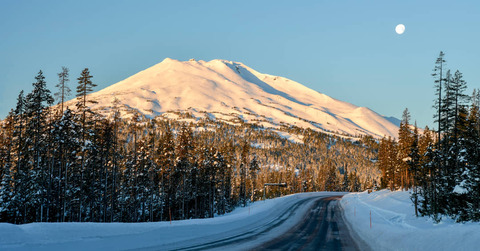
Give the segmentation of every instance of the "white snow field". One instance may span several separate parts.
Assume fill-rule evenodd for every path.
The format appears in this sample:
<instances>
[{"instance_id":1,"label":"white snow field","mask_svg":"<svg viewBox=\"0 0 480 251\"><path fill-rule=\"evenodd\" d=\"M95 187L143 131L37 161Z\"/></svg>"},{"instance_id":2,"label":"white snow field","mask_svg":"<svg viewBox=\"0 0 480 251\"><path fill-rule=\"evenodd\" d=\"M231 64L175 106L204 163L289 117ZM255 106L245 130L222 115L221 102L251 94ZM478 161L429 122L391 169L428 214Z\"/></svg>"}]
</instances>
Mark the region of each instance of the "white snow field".
<instances>
[{"instance_id":1,"label":"white snow field","mask_svg":"<svg viewBox=\"0 0 480 251\"><path fill-rule=\"evenodd\" d=\"M159 115L170 118L173 111L187 111L197 118L205 117L228 122L241 120L272 128L279 128L282 124L293 125L325 132L351 136L362 135L370 135L377 138L385 136L397 137L398 131L398 120L391 117L384 117L367 108L358 106L332 98L286 78L260 73L242 63L223 60L213 60L208 62L200 60L180 61L168 58L161 62L128 78L97 92L90 94L89 99L95 99L99 104L92 104L92 108L99 108L107 111L116 97L118 100L124 116L128 116L126 110L134 110L151 117ZM67 106L74 107L75 100L67 101Z\"/></svg>"},{"instance_id":2,"label":"white snow field","mask_svg":"<svg viewBox=\"0 0 480 251\"><path fill-rule=\"evenodd\" d=\"M244 208L238 208L228 214L208 219L199 219L167 222L145 223L35 223L20 225L16 225L5 223L0 223L0 250L130 250L134 249L147 250L168 250L183 249L222 239L229 238L240 241L232 243L228 249L243 250L251 248L276 237L287 231L297 223L316 200L318 197L338 196L346 193L319 192L289 195L284 197L255 202ZM241 238L249 238L249 242L241 242Z\"/></svg>"},{"instance_id":3,"label":"white snow field","mask_svg":"<svg viewBox=\"0 0 480 251\"><path fill-rule=\"evenodd\" d=\"M374 250L480 250L480 223L476 222L460 223L456 223L450 219L444 219L438 224L434 223L430 218L424 217L415 218L414 208L410 198L410 193L405 191L390 192L389 190L382 190L368 194L367 192L357 193L352 193L344 196L340 203L344 210L346 219L350 226L357 234L361 238ZM371 213L371 228L370 225L370 211Z\"/></svg>"}]
</instances>

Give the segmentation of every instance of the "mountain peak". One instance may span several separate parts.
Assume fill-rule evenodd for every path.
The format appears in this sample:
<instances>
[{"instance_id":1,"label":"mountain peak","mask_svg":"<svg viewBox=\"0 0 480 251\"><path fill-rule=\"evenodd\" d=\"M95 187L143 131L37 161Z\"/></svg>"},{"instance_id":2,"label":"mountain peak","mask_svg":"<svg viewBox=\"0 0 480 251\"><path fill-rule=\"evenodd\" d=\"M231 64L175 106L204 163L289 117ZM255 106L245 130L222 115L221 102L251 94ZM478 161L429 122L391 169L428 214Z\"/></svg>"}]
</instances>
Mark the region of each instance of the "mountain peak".
<instances>
[{"instance_id":1,"label":"mountain peak","mask_svg":"<svg viewBox=\"0 0 480 251\"><path fill-rule=\"evenodd\" d=\"M166 58L162 62L151 67L91 95L99 103L93 106L104 107L110 107L114 95L124 106L150 116L160 115L175 111L187 111L198 117L206 117L229 122L241 120L267 127L277 128L284 124L345 135L370 135L376 137L390 136L397 137L398 127L390 121L369 109L334 99L287 78L260 73L242 63L219 59L207 61L193 59L186 61L182 61Z\"/></svg>"}]
</instances>

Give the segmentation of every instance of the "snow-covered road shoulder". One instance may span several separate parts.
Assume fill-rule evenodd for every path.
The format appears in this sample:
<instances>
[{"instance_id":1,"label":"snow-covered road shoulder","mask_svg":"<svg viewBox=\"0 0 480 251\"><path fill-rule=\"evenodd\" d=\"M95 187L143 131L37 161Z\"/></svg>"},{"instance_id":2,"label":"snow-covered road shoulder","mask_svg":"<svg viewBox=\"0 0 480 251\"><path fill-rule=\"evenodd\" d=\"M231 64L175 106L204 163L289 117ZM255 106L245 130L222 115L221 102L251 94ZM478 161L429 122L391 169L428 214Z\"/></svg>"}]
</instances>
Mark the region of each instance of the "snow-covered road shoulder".
<instances>
[{"instance_id":1,"label":"snow-covered road shoulder","mask_svg":"<svg viewBox=\"0 0 480 251\"><path fill-rule=\"evenodd\" d=\"M480 223L476 222L460 223L456 223L451 219L444 220L438 224L434 223L430 218L424 217L415 217L413 205L411 202L409 192L401 191L391 192L387 190L382 190L368 194L367 192L357 193L352 193L344 196L340 202L345 214L345 218L350 226L357 234L361 238L374 250L477 250L480 246ZM371 215L371 226L370 223L370 213Z\"/></svg>"}]
</instances>

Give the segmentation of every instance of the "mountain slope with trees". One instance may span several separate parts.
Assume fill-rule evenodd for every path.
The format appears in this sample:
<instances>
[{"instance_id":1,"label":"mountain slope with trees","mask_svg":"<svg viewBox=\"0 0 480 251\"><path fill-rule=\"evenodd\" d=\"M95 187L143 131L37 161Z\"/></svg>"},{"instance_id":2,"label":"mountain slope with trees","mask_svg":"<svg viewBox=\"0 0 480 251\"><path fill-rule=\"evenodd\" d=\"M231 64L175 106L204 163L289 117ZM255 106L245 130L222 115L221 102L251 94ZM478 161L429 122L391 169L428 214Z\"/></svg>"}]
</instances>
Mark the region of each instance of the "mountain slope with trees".
<instances>
[{"instance_id":1,"label":"mountain slope with trees","mask_svg":"<svg viewBox=\"0 0 480 251\"><path fill-rule=\"evenodd\" d=\"M357 191L374 185L380 174L375 166L378 144L370 135L357 138L342 137L292 125L280 125L274 128L266 128L260 125L239 120L222 121L207 116L200 118L186 111L175 111L152 118L130 108L128 116L122 116L122 104L115 98L107 110L93 108L96 101L90 94L95 81L88 69L84 69L77 80L75 107L68 104L53 106L53 98L45 84L42 72L37 75L31 92L26 95L20 92L17 105L1 123L0 132L0 221L19 224L33 222L146 222L211 217L228 212L238 206L243 206L252 201L294 193L312 191ZM67 98L67 71L63 68L59 78L58 102ZM286 183L288 187L264 187L264 183Z\"/></svg>"}]
</instances>

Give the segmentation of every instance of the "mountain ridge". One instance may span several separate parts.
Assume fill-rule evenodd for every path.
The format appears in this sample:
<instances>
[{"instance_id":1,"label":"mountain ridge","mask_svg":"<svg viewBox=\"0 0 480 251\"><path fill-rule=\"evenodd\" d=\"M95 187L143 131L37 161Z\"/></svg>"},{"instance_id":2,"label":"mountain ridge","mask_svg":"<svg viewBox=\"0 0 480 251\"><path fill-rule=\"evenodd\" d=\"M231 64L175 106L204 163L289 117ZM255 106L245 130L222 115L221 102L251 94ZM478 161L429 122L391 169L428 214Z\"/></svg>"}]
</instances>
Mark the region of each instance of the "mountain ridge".
<instances>
[{"instance_id":1,"label":"mountain ridge","mask_svg":"<svg viewBox=\"0 0 480 251\"><path fill-rule=\"evenodd\" d=\"M197 60L182 61L166 58L161 62L135 74L125 79L89 95L89 99L95 99L99 104L93 104L91 108L109 109L115 96L122 105L151 117L160 115L165 116L170 112L181 111L188 111L196 117L206 117L228 121L237 118L249 123L255 123L262 126L277 128L283 124L323 131L336 134L353 136L368 135L378 138L385 136L397 137L398 126L391 122L396 120L392 117L383 116L365 107L359 107L349 103L335 99L287 78L261 73L239 62L217 59L209 61Z\"/></svg>"}]
</instances>

